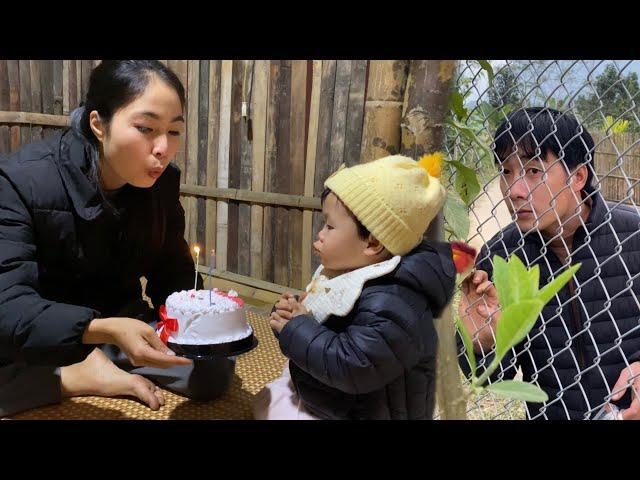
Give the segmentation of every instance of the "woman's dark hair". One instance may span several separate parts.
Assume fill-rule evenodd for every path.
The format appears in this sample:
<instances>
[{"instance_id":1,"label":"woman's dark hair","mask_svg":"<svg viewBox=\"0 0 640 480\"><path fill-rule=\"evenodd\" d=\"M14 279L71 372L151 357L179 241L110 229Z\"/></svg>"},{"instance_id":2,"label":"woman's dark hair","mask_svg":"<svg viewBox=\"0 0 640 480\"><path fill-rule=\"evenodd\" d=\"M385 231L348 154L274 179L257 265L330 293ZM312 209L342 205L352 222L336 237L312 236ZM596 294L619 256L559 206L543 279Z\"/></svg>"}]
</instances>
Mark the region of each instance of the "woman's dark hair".
<instances>
[{"instance_id":1,"label":"woman's dark hair","mask_svg":"<svg viewBox=\"0 0 640 480\"><path fill-rule=\"evenodd\" d=\"M593 178L593 166L594 144L593 138L571 113L563 112L547 107L531 107L519 109L509 115L505 121L497 128L494 138L494 151L497 163L503 162L520 148L525 156L529 158L535 157L539 147L542 160L550 151L563 160L569 171L583 164L587 164L587 179L586 186L590 186Z\"/></svg>"},{"instance_id":2,"label":"woman's dark hair","mask_svg":"<svg viewBox=\"0 0 640 480\"><path fill-rule=\"evenodd\" d=\"M93 70L90 76L87 94L82 106L72 113L72 128L87 142L91 156L91 164L90 177L97 182L99 188L98 176L99 142L90 127L90 115L93 110L97 111L102 122L108 127L115 112L127 105L143 94L153 74L162 80L177 93L183 109L186 101L184 87L175 73L162 63L156 60L104 60Z\"/></svg>"},{"instance_id":3,"label":"woman's dark hair","mask_svg":"<svg viewBox=\"0 0 640 480\"><path fill-rule=\"evenodd\" d=\"M338 198L340 202L345 208L348 213L355 222L356 223L358 235L361 240L366 240L369 238L370 232L359 220L343 202ZM324 204L326 197L331 193L333 193L331 189L325 188L321 195L321 203Z\"/></svg>"}]
</instances>

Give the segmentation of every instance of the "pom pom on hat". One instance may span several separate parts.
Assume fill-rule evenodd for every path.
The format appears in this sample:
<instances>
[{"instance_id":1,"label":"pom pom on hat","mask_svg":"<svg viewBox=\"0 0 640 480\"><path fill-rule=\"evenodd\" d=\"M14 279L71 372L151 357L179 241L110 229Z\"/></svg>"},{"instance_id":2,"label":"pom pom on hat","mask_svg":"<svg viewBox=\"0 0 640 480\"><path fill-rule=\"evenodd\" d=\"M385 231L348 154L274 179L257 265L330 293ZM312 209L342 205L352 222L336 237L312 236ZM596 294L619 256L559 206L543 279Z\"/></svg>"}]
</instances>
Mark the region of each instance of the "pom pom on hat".
<instances>
[{"instance_id":1,"label":"pom pom on hat","mask_svg":"<svg viewBox=\"0 0 640 480\"><path fill-rule=\"evenodd\" d=\"M423 155L417 162L420 167L424 169L433 177L440 179L442 171L443 155L441 152L436 152L432 154Z\"/></svg>"}]
</instances>

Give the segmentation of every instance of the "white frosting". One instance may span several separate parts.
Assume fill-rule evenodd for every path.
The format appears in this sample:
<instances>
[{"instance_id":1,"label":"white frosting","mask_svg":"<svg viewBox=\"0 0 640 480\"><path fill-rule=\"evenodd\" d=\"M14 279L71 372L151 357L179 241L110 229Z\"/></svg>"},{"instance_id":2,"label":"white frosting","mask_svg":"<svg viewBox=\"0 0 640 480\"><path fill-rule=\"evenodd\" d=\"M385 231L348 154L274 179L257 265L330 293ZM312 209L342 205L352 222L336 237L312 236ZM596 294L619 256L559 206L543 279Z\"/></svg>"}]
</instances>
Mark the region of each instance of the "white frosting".
<instances>
[{"instance_id":1,"label":"white frosting","mask_svg":"<svg viewBox=\"0 0 640 480\"><path fill-rule=\"evenodd\" d=\"M210 302L210 290L194 290L175 292L168 297L165 304L168 317L177 319L179 328L177 332L170 332L169 343L203 345L225 343L239 340L251 335L252 330L247 322L243 307L239 306L236 302L217 293L217 288L211 294Z\"/></svg>"}]
</instances>

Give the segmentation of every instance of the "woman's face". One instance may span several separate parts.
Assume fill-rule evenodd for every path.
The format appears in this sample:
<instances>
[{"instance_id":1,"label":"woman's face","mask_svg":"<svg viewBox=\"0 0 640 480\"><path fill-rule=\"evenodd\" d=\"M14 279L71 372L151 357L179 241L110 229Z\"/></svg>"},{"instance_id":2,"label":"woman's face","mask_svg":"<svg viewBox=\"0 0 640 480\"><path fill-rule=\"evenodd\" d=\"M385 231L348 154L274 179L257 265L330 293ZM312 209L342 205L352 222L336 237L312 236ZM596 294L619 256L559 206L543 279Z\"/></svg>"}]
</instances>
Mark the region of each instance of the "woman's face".
<instances>
[{"instance_id":1,"label":"woman's face","mask_svg":"<svg viewBox=\"0 0 640 480\"><path fill-rule=\"evenodd\" d=\"M100 171L103 187L108 190L118 189L128 183L135 187L146 188L152 187L175 155L179 147L184 127L184 120L181 102L176 91L156 76L152 74L146 89L139 97L115 112L108 126L101 122L96 111L90 113L91 128L102 145L102 153Z\"/></svg>"}]
</instances>

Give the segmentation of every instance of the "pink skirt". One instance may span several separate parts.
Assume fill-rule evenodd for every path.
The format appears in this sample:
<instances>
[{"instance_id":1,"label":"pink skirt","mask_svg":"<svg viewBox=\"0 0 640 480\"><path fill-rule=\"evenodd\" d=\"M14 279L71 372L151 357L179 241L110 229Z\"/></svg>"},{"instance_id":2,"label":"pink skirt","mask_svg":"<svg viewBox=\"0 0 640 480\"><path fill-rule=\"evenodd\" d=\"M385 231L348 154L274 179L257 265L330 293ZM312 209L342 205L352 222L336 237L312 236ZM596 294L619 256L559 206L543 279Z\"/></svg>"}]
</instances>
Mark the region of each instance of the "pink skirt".
<instances>
[{"instance_id":1,"label":"pink skirt","mask_svg":"<svg viewBox=\"0 0 640 480\"><path fill-rule=\"evenodd\" d=\"M302 405L301 400L294 389L290 374L288 361L284 367L282 375L264 387L254 398L252 406L253 413L255 420L318 420L320 419L310 414Z\"/></svg>"}]
</instances>

